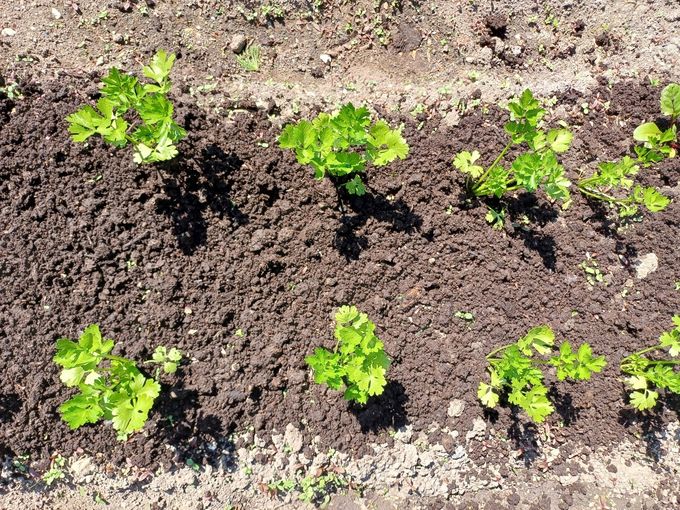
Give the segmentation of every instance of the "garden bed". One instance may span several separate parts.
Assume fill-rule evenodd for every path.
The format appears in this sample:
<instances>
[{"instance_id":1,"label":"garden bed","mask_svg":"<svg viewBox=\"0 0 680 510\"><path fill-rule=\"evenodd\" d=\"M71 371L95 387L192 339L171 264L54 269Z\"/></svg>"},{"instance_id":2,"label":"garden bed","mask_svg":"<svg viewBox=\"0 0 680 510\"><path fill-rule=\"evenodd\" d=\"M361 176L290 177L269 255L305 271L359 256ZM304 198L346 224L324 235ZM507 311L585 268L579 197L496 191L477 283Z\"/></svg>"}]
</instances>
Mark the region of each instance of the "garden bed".
<instances>
[{"instance_id":1,"label":"garden bed","mask_svg":"<svg viewBox=\"0 0 680 510\"><path fill-rule=\"evenodd\" d=\"M562 443L594 447L617 444L628 434L653 431L675 413L663 407L644 420L627 406L617 365L623 356L652 342L680 309L677 268L678 203L621 230L607 218L606 211L576 195L572 207L563 212L540 196L519 195L509 201L510 223L503 232L493 231L484 220L485 204L466 201L462 180L450 165L456 151L476 148L486 157L502 149L505 112L495 108L473 110L452 128L433 115L420 123L409 115L390 119L405 122L404 135L412 149L407 159L368 173L369 195L357 198L340 195L329 181L318 182L275 144L281 122L268 119L277 107L205 114L188 95L178 99L178 121L189 133L176 160L152 167L136 167L127 153L96 142L85 148L69 141L64 118L97 91L86 81L74 77L24 87L25 99L2 102L0 110L0 194L3 256L0 261L0 329L5 340L0 359L0 452L48 458L54 452L100 454L103 459L149 467L191 457L198 461L232 432L252 428L264 437L293 423L301 428L306 441L318 435L325 446L363 454L372 439L390 440L390 433L407 423L421 431L438 422L465 434L480 414L530 454L538 429L505 408L486 414L476 399L476 385L485 375L485 355L495 347L516 339L532 326L547 322L560 338L590 343L610 364L587 385L560 384L553 389L559 412L548 420L550 433ZM57 337L74 338L89 323L99 323L105 336L115 339L122 355L141 360L159 343L180 347L190 361L165 383L146 429L121 445L110 427L97 425L71 431L60 419L56 409L69 395L52 360ZM585 97L570 92L558 98L557 111L576 130L573 147L563 160L571 178L602 160L618 158L631 150L633 127L658 115L658 87L625 81ZM362 407L346 404L341 394L312 383L304 358L318 345L332 346L332 312L347 302L369 313L393 361L385 393ZM678 159L642 172L641 181L677 198ZM589 252L600 264L606 282L590 287L579 265ZM658 256L658 269L642 279L636 277L635 260L651 252ZM470 455L484 460L504 453L481 443ZM454 419L447 412L452 399L465 400L465 412ZM461 311L473 313L474 322L455 317Z\"/></svg>"}]
</instances>

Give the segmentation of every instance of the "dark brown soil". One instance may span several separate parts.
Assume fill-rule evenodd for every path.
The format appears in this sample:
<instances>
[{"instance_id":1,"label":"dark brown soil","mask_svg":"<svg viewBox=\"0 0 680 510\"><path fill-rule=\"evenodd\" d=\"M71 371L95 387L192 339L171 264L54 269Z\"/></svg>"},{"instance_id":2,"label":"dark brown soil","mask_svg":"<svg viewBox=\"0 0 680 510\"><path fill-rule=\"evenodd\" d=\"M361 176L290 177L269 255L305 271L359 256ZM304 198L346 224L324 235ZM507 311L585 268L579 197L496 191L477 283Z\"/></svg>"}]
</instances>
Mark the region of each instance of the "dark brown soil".
<instances>
[{"instance_id":1,"label":"dark brown soil","mask_svg":"<svg viewBox=\"0 0 680 510\"><path fill-rule=\"evenodd\" d=\"M275 146L276 131L263 111L210 118L180 99L177 116L189 132L178 159L163 167L135 167L128 151L111 149L98 142L87 148L69 141L63 118L87 98L82 82L65 80L36 91L18 103L3 101L0 131L0 336L4 339L0 361L0 450L46 458L51 451L69 454L79 448L119 463L125 458L140 466L169 461L174 455L166 446L197 459L202 448L234 430L252 426L264 435L291 422L303 427L307 440L318 434L326 446L357 451L389 429L409 423L420 430L437 421L465 433L483 412L476 399L476 385L485 374L484 355L494 347L516 339L532 326L548 322L562 338L591 343L596 351L608 355L609 367L589 384L555 384L560 413L550 419L555 437L575 448L617 443L627 434L654 428L654 419L637 424L625 404L616 366L623 355L654 340L680 309L680 293L674 290L679 227L677 203L618 234L597 206L575 196L573 207L561 213L541 197L519 196L508 203L515 225L502 232L492 231L485 221L483 204L465 205L461 181L449 164L456 150L478 148L487 164L504 144L502 112L469 115L453 130L431 119L420 130L405 116L409 159L370 173L370 195L343 201L345 213L340 212L336 190L329 181L319 182ZM159 344L180 347L192 360L167 382L145 432L120 445L107 425L89 426L70 432L55 409L69 396L51 359L58 336L74 337L93 321L118 342L117 352L141 361ZM331 346L333 308L351 302L368 312L394 361L386 393L363 408L347 405L340 394L311 383L303 358L318 345ZM634 123L657 116L659 90L629 83L587 99L593 104L611 101L609 109L594 109L585 120L578 110L583 98L563 98L575 108L571 124L582 123L566 161L572 175L596 160L621 157L630 147ZM487 417L525 449L533 430L505 407ZM589 288L578 266L588 252L595 256L612 283ZM678 181L678 160L644 172L644 182L663 186ZM657 253L660 268L640 282L629 264L637 254ZM455 397L468 402L464 415L454 421L447 416L448 402ZM474 454L482 458L499 456L491 442ZM454 316L456 311L474 312L475 320L470 326ZM634 285L622 297L626 280Z\"/></svg>"}]
</instances>

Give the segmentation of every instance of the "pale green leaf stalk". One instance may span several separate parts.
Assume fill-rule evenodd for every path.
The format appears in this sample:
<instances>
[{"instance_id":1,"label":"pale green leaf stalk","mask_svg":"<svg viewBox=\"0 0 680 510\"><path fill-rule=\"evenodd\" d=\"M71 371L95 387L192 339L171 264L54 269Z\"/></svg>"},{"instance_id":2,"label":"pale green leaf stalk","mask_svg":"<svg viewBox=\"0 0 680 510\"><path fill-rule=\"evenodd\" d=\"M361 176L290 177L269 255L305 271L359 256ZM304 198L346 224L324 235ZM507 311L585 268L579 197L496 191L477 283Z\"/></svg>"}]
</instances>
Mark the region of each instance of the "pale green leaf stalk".
<instances>
[{"instance_id":1,"label":"pale green leaf stalk","mask_svg":"<svg viewBox=\"0 0 680 510\"><path fill-rule=\"evenodd\" d=\"M532 420L538 423L542 422L556 410L548 398L548 388L543 384L544 375L541 367L548 365L555 367L558 380L571 379L577 381L589 380L592 374L601 372L606 364L604 356L593 356L592 350L588 344L582 344L575 353L569 342L565 340L559 347L558 354L547 359L540 356L549 356L555 349L555 336L550 326L542 325L531 329L515 343L502 346L494 350L486 356L489 374L489 381L479 383L477 396L485 407L494 408L499 404L502 395L506 395L508 403L522 408Z\"/></svg>"},{"instance_id":2,"label":"pale green leaf stalk","mask_svg":"<svg viewBox=\"0 0 680 510\"><path fill-rule=\"evenodd\" d=\"M123 73L116 68L112 68L107 76L102 79L101 92L102 98L97 101L96 108L86 105L66 118L73 141L81 143L96 135L102 137L104 141L118 148L123 148L129 144L133 145L133 161L138 164L169 160L178 155L176 144L186 136L186 131L173 120L174 106L167 97L171 87L169 76L176 56L159 50L148 65L143 67L143 75L151 81L143 83L136 77ZM128 122L130 111L135 112L137 117L132 122Z\"/></svg>"},{"instance_id":3,"label":"pale green leaf stalk","mask_svg":"<svg viewBox=\"0 0 680 510\"><path fill-rule=\"evenodd\" d=\"M369 163L375 166L384 166L397 159L405 159L410 149L402 136L401 129L391 129L385 121L379 119L372 124L369 112L365 107L356 108L349 102L333 115L321 112L313 121L304 120L285 126L278 139L281 148L294 150L299 164L310 165L314 170L316 179L322 179L329 175L352 195L364 195L367 189L361 177Z\"/></svg>"},{"instance_id":4,"label":"pale green leaf stalk","mask_svg":"<svg viewBox=\"0 0 680 510\"><path fill-rule=\"evenodd\" d=\"M316 348L314 354L305 358L306 363L313 369L315 383L326 384L332 389L343 390L345 399L365 404L370 396L381 395L387 383L386 374L391 361L384 351L384 345L375 334L375 324L369 320L367 315L361 312L354 306L345 305L338 309L335 316L336 325L335 330L336 346L332 352L322 348Z\"/></svg>"},{"instance_id":5,"label":"pale green leaf stalk","mask_svg":"<svg viewBox=\"0 0 680 510\"><path fill-rule=\"evenodd\" d=\"M680 394L680 373L675 369L680 363L680 359L676 359L680 354L680 315L675 315L672 319L674 328L661 334L657 344L638 351L624 358L620 366L621 372L627 376L624 381L629 390L630 404L639 411L649 410L655 407L660 395L659 391L665 390L672 393ZM648 353L666 351L670 358L649 358Z\"/></svg>"}]
</instances>

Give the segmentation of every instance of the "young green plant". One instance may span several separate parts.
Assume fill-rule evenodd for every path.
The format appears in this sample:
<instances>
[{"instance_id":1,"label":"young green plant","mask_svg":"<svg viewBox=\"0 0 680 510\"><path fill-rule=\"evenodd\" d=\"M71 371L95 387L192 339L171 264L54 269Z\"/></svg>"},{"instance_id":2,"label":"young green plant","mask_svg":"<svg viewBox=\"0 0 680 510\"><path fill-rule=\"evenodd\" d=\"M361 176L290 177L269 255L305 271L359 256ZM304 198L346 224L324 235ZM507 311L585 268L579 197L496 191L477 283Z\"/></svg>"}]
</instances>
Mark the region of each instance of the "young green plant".
<instances>
[{"instance_id":1,"label":"young green plant","mask_svg":"<svg viewBox=\"0 0 680 510\"><path fill-rule=\"evenodd\" d=\"M140 371L132 360L111 354L114 347L114 341L110 339L103 339L97 323L87 327L76 342L66 338L59 339L56 344L57 352L53 361L62 367L60 379L68 387L75 387L79 389L79 393L61 405L58 411L71 429L76 429L88 423L95 423L102 419L112 422L119 440L126 440L129 435L142 429L148 418L148 414L160 392L160 384L153 378L148 378ZM147 362L157 364L167 373L175 373L182 354L174 348L167 352L163 346L155 351L153 359Z\"/></svg>"},{"instance_id":2,"label":"young green plant","mask_svg":"<svg viewBox=\"0 0 680 510\"><path fill-rule=\"evenodd\" d=\"M320 113L313 121L304 120L285 126L278 140L280 147L294 150L299 164L310 164L314 170L316 179L322 179L327 175L336 180L352 195L364 195L366 190L361 174L365 172L367 165L384 166L398 158L404 160L410 150L402 135L401 128L391 129L383 119L372 122L368 110L364 107L356 108L348 102L335 114Z\"/></svg>"},{"instance_id":3,"label":"young green plant","mask_svg":"<svg viewBox=\"0 0 680 510\"><path fill-rule=\"evenodd\" d=\"M176 56L159 50L148 65L143 67L143 74L152 81L143 83L136 77L124 73L114 67L102 81L101 96L95 107L87 105L65 118L69 123L69 131L74 142L85 142L91 137L97 135L115 147L122 148L129 144L133 146L135 164L150 163L173 159L178 153L176 144L186 136L186 131L173 120L174 105L167 97L171 87L169 76Z\"/></svg>"},{"instance_id":4,"label":"young green plant","mask_svg":"<svg viewBox=\"0 0 680 510\"><path fill-rule=\"evenodd\" d=\"M670 126L662 131L656 123L652 122L642 124L635 129L633 136L636 141L644 143L635 147L636 158L625 156L617 161L598 163L598 170L592 175L578 181L576 189L589 198L604 202L616 208L620 219L637 215L640 206L644 206L647 210L653 213L664 210L670 202L669 198L663 195L655 187L645 187L635 184L634 178L639 172L641 167L647 167L664 159L675 157L677 153L677 120L680 115L680 84L670 84L661 92L661 112L670 117Z\"/></svg>"},{"instance_id":5,"label":"young green plant","mask_svg":"<svg viewBox=\"0 0 680 510\"><path fill-rule=\"evenodd\" d=\"M546 112L528 88L516 101L509 102L510 120L503 126L510 139L488 168L477 164L481 156L478 151L463 151L457 154L453 161L453 166L466 175L467 187L470 193L477 197L495 197L500 198L506 194L519 190L524 190L530 193L536 192L539 188L543 189L551 200L566 202L569 198L569 188L571 183L564 175L564 169L557 159L557 155L565 152L569 149L573 136L567 128L544 129L542 120ZM525 146L526 150L520 154L510 163L505 163L504 159L509 150L516 146ZM503 225L503 219L495 209L491 216L487 216L487 220L494 225Z\"/></svg>"},{"instance_id":6,"label":"young green plant","mask_svg":"<svg viewBox=\"0 0 680 510\"><path fill-rule=\"evenodd\" d=\"M507 402L522 408L533 421L540 423L556 409L547 397L548 389L543 383L544 377L542 366L555 366L558 380L562 381L568 378L575 380L589 380L592 373L601 371L606 364L604 356L593 356L591 347L586 343L582 344L577 351L573 351L570 343L565 340L559 347L558 354L546 359L555 350L555 337L551 328L546 324L530 329L526 335L513 344L505 345L494 350L486 356L490 378L488 382L480 382L477 394L483 405L489 408L495 408L499 402L502 395L507 394Z\"/></svg>"},{"instance_id":7,"label":"young green plant","mask_svg":"<svg viewBox=\"0 0 680 510\"><path fill-rule=\"evenodd\" d=\"M343 390L345 399L365 404L370 396L382 395L387 382L385 375L391 362L384 350L384 345L375 334L375 324L369 320L367 314L358 311L357 307L345 305L339 308L335 315L336 326L335 331L336 345L333 351L322 348L316 348L314 354L305 358L306 363L313 369L315 383L326 384L332 389Z\"/></svg>"},{"instance_id":8,"label":"young green plant","mask_svg":"<svg viewBox=\"0 0 680 510\"><path fill-rule=\"evenodd\" d=\"M680 359L676 359L680 354L680 315L675 315L672 319L674 328L661 334L657 344L638 351L624 358L621 362L620 369L626 376L625 383L629 390L630 405L641 411L652 409L656 404L661 390L666 390L672 393L680 394L680 373L675 369L680 363ZM673 359L667 359L649 358L649 353L664 351Z\"/></svg>"}]
</instances>

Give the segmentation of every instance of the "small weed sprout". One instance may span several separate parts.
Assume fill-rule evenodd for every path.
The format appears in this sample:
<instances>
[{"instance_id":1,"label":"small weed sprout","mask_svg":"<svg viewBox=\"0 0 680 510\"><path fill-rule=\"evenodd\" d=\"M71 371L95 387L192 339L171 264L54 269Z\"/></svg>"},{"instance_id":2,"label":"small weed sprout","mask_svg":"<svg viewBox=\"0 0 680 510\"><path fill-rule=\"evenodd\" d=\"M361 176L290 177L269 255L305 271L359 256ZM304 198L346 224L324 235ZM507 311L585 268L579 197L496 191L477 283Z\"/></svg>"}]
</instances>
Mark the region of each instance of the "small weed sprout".
<instances>
[{"instance_id":1,"label":"small weed sprout","mask_svg":"<svg viewBox=\"0 0 680 510\"><path fill-rule=\"evenodd\" d=\"M544 325L533 328L515 343L499 347L486 356L490 378L488 382L480 382L477 395L484 406L495 409L503 395L507 394L507 402L523 409L532 420L539 423L554 411L554 406L547 398L548 389L543 383L544 375L540 367L550 365L555 367L558 380L562 381L568 378L574 380L589 380L592 373L601 371L606 364L604 356L594 357L590 346L586 343L582 344L577 351L573 351L570 342L564 341L560 346L558 355L545 359L538 357L550 355L555 347L555 335L549 326Z\"/></svg>"},{"instance_id":2,"label":"small weed sprout","mask_svg":"<svg viewBox=\"0 0 680 510\"><path fill-rule=\"evenodd\" d=\"M674 369L680 364L680 359L667 359L649 358L646 354L658 351L666 351L673 358L677 358L680 353L680 316L676 315L671 319L675 327L671 330L664 332L660 335L658 344L638 351L624 358L621 362L620 368L622 373L628 376L624 381L629 390L630 404L639 411L652 409L656 405L660 390L666 390L675 394L680 394L680 372Z\"/></svg>"},{"instance_id":3,"label":"small weed sprout","mask_svg":"<svg viewBox=\"0 0 680 510\"><path fill-rule=\"evenodd\" d=\"M306 363L313 369L315 382L319 384L326 383L331 389L344 390L344 398L364 405L370 396L381 395L387 383L386 374L390 361L383 348L383 344L375 334L375 324L369 320L367 315L358 311L355 306L341 306L335 315L336 326L335 330L336 346L332 352L322 348L316 348L314 354L305 358Z\"/></svg>"},{"instance_id":4,"label":"small weed sprout","mask_svg":"<svg viewBox=\"0 0 680 510\"><path fill-rule=\"evenodd\" d=\"M236 56L237 63L246 71L251 72L258 72L260 68L261 48L258 44L249 44L241 54Z\"/></svg>"},{"instance_id":5,"label":"small weed sprout","mask_svg":"<svg viewBox=\"0 0 680 510\"><path fill-rule=\"evenodd\" d=\"M595 285L604 281L604 276L600 269L597 261L588 254L585 260L580 263L579 266L584 272L587 281L590 286L595 286Z\"/></svg>"},{"instance_id":6,"label":"small weed sprout","mask_svg":"<svg viewBox=\"0 0 680 510\"><path fill-rule=\"evenodd\" d=\"M43 482L49 487L54 483L65 478L65 474L63 470L66 460L60 455L58 455L52 459L50 463L50 468L42 477Z\"/></svg>"}]
</instances>

